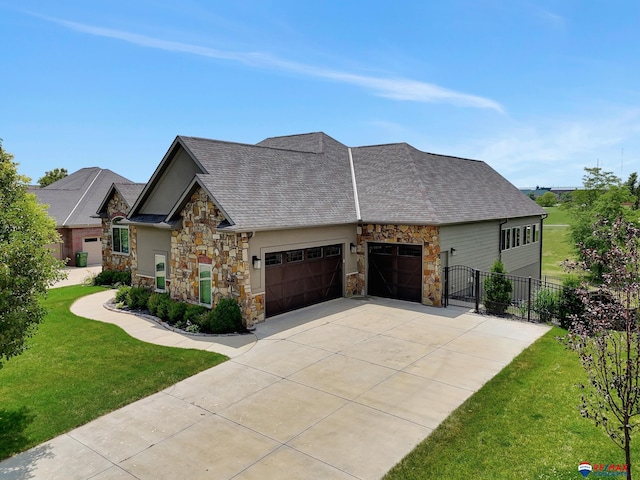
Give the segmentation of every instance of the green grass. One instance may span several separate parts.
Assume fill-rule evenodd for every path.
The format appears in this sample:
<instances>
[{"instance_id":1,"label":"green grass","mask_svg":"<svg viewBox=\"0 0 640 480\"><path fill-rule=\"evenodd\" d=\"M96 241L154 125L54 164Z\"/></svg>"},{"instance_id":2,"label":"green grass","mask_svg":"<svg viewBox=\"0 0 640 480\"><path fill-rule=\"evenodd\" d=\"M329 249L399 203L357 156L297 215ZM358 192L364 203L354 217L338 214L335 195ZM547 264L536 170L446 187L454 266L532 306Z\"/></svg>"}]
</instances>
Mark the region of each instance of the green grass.
<instances>
[{"instance_id":1,"label":"green grass","mask_svg":"<svg viewBox=\"0 0 640 480\"><path fill-rule=\"evenodd\" d=\"M564 349L554 337L564 334L564 330L554 328L517 358L455 411L426 439L385 476L385 480L452 479L535 479L574 480L581 477L577 469L580 462L611 464L625 464L624 452L615 446L602 429L596 428L592 422L581 417L578 408L580 393L575 384L584 379L585 375L575 354ZM632 443L632 458L640 459L640 435L636 433ZM640 465L636 465L633 472L640 476Z\"/></svg>"},{"instance_id":2,"label":"green grass","mask_svg":"<svg viewBox=\"0 0 640 480\"><path fill-rule=\"evenodd\" d=\"M544 221L544 225L568 225L571 219L570 212L559 207L546 207L545 209L548 213L548 217Z\"/></svg>"},{"instance_id":3,"label":"green grass","mask_svg":"<svg viewBox=\"0 0 640 480\"><path fill-rule=\"evenodd\" d=\"M209 352L165 347L141 342L131 337L116 326L78 317L69 312L70 305L79 297L102 290L101 287L74 286L50 290L45 303L49 313L30 342L30 349L23 354L8 361L0 371L0 460L72 429L113 410L156 392L198 372L225 361L225 356Z\"/></svg>"},{"instance_id":4,"label":"green grass","mask_svg":"<svg viewBox=\"0 0 640 480\"><path fill-rule=\"evenodd\" d=\"M576 260L575 252L572 246L568 227L556 226L544 226L543 237L542 270L543 275L558 277L563 278L567 276L567 272L562 268L561 264L564 260L569 259Z\"/></svg>"}]
</instances>

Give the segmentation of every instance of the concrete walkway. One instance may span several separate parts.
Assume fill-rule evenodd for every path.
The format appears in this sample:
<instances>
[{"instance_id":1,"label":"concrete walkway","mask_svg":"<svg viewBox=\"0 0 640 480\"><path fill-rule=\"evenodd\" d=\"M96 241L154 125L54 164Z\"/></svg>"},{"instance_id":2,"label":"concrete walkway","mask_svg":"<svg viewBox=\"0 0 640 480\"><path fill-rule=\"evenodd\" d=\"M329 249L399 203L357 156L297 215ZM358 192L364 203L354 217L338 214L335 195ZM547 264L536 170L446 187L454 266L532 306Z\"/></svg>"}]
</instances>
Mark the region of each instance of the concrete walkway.
<instances>
[{"instance_id":1,"label":"concrete walkway","mask_svg":"<svg viewBox=\"0 0 640 480\"><path fill-rule=\"evenodd\" d=\"M168 331L137 317L106 311L102 306L107 296L101 292L73 305L74 313L119 324L134 336L159 344L201 348L220 351L230 356L231 360L0 463L0 479L232 479L236 480L293 478L316 479L379 479L456 408L517 355L547 331L548 327L471 314L460 308L435 309L416 304L380 299L340 299L280 316L259 325L253 335L196 339Z\"/></svg>"}]
</instances>

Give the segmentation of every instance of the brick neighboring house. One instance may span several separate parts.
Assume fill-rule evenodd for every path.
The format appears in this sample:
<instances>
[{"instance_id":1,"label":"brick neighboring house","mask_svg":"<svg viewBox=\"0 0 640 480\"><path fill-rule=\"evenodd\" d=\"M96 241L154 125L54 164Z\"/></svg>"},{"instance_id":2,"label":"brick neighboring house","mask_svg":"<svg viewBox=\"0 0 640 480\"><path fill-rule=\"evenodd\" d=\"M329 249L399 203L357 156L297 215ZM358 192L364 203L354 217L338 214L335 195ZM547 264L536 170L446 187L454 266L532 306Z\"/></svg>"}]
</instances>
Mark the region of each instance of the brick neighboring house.
<instances>
[{"instance_id":1,"label":"brick neighboring house","mask_svg":"<svg viewBox=\"0 0 640 480\"><path fill-rule=\"evenodd\" d=\"M511 273L540 277L542 220L546 212L484 162L422 152L405 143L350 148L321 132L270 138L253 145L181 136L177 137L126 215L114 197L102 203L106 231L128 227L130 267L134 284L169 292L172 298L213 307L221 296L236 296L248 326L273 315L342 296L375 295L440 306L443 266L457 264L488 270L495 259L501 258ZM109 221L119 217L118 225Z\"/></svg>"},{"instance_id":2,"label":"brick neighboring house","mask_svg":"<svg viewBox=\"0 0 640 480\"><path fill-rule=\"evenodd\" d=\"M62 242L50 246L55 257L62 260L68 259L67 266L76 266L76 252L88 252L88 264L100 265L102 255L102 227L100 219L95 218L95 212L105 196L109 188L114 182L131 183L128 179L117 174L110 170L97 167L87 167L77 171L43 188L35 187L29 187L29 192L37 196L39 203L49 205L48 214L56 220L58 231L61 237Z\"/></svg>"}]
</instances>

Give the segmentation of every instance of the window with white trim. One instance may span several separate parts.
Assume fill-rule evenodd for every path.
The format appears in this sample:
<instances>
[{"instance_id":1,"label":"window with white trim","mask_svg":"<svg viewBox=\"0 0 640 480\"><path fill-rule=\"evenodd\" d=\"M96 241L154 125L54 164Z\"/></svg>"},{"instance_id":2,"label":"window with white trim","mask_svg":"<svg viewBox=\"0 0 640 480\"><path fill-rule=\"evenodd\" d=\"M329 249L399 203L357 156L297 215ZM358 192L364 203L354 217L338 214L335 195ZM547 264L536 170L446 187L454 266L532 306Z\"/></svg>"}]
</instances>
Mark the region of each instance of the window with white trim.
<instances>
[{"instance_id":1,"label":"window with white trim","mask_svg":"<svg viewBox=\"0 0 640 480\"><path fill-rule=\"evenodd\" d=\"M532 229L531 225L525 225L527 226L523 226L523 245L531 244L532 240L531 232L532 233L531 227Z\"/></svg>"},{"instance_id":2,"label":"window with white trim","mask_svg":"<svg viewBox=\"0 0 640 480\"><path fill-rule=\"evenodd\" d=\"M512 230L512 247L515 248L520 246L521 232L521 227L513 227Z\"/></svg>"},{"instance_id":3,"label":"window with white trim","mask_svg":"<svg viewBox=\"0 0 640 480\"><path fill-rule=\"evenodd\" d=\"M203 264L198 264L199 276L199 303L208 306L212 306L212 268L210 264Z\"/></svg>"},{"instance_id":4,"label":"window with white trim","mask_svg":"<svg viewBox=\"0 0 640 480\"><path fill-rule=\"evenodd\" d=\"M532 241L534 242L538 242L539 240L539 225L537 224L533 224L532 227Z\"/></svg>"},{"instance_id":5,"label":"window with white trim","mask_svg":"<svg viewBox=\"0 0 640 480\"><path fill-rule=\"evenodd\" d=\"M501 251L507 250L511 248L511 230L510 228L506 228L501 231Z\"/></svg>"},{"instance_id":6,"label":"window with white trim","mask_svg":"<svg viewBox=\"0 0 640 480\"><path fill-rule=\"evenodd\" d=\"M166 256L161 254L155 254L155 258L154 262L155 266L155 287L156 291L162 292L166 291Z\"/></svg>"},{"instance_id":7,"label":"window with white trim","mask_svg":"<svg viewBox=\"0 0 640 480\"><path fill-rule=\"evenodd\" d=\"M112 236L113 242L112 251L116 253L128 255L129 253L129 227L125 225L118 225L122 218L117 218L113 220L112 232Z\"/></svg>"}]
</instances>

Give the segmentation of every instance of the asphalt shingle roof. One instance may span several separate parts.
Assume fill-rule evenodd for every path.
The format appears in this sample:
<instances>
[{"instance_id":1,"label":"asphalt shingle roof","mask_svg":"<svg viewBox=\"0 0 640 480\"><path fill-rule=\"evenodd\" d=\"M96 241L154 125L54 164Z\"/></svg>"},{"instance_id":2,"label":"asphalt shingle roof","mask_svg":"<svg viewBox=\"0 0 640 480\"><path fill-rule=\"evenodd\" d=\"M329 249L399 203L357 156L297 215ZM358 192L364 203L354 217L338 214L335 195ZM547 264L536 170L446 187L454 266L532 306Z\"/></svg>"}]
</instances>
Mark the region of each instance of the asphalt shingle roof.
<instances>
[{"instance_id":1,"label":"asphalt shingle roof","mask_svg":"<svg viewBox=\"0 0 640 480\"><path fill-rule=\"evenodd\" d=\"M206 172L195 175L195 181L206 189L227 216L233 230L276 229L361 222L376 223L441 225L507 218L542 215L545 211L484 162L423 152L405 143L349 148L322 132L270 138L253 145L182 136L177 137L175 145L181 145ZM360 210L360 220L357 215L349 152L352 156Z\"/></svg>"},{"instance_id":2,"label":"asphalt shingle roof","mask_svg":"<svg viewBox=\"0 0 640 480\"><path fill-rule=\"evenodd\" d=\"M98 167L88 167L79 170L43 188L29 188L30 192L36 195L40 203L49 205L48 213L55 219L58 226L93 225L100 225L100 219L93 217L113 183L132 183L127 179L107 169L102 169Z\"/></svg>"}]
</instances>

